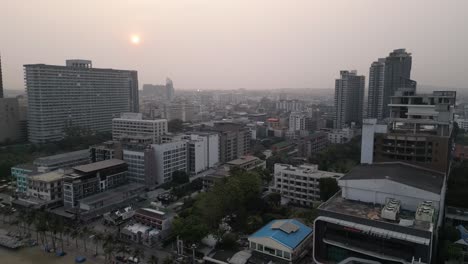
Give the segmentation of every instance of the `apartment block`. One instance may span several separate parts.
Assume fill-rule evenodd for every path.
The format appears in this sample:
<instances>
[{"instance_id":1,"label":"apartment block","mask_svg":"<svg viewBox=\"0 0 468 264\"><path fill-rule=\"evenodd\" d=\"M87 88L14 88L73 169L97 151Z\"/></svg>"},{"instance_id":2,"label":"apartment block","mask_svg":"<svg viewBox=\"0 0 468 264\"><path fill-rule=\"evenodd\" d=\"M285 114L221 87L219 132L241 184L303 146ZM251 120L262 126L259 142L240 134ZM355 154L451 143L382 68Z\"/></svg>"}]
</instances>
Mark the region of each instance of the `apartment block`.
<instances>
[{"instance_id":1,"label":"apartment block","mask_svg":"<svg viewBox=\"0 0 468 264\"><path fill-rule=\"evenodd\" d=\"M340 173L338 173L318 170L318 165L310 164L304 164L299 166L295 166L278 163L274 165L274 173L273 190L281 194L282 198L294 204L305 206L313 206L314 203L321 201L319 183L320 179L325 178L333 178L337 180L344 175Z\"/></svg>"},{"instance_id":2,"label":"apartment block","mask_svg":"<svg viewBox=\"0 0 468 264\"><path fill-rule=\"evenodd\" d=\"M36 143L43 143L64 139L66 129L78 127L100 132L110 132L112 128L112 119L117 117L124 112L139 112L138 91L138 79L136 71L93 68L90 60L67 60L65 66L38 64L32 64L24 65L26 90L28 99L28 125L29 141Z\"/></svg>"},{"instance_id":3,"label":"apartment block","mask_svg":"<svg viewBox=\"0 0 468 264\"><path fill-rule=\"evenodd\" d=\"M143 137L149 137L151 140L150 144L155 144L160 143L160 137L164 134L168 132L167 120L165 119L148 120L144 119L141 113L123 113L120 118L116 118L112 119L112 136L114 141L120 141L124 140L128 141L141 139Z\"/></svg>"},{"instance_id":4,"label":"apartment block","mask_svg":"<svg viewBox=\"0 0 468 264\"><path fill-rule=\"evenodd\" d=\"M177 142L172 142L160 144L153 144L152 148L154 152L156 171L156 184L163 184L172 181L172 176L173 172L177 171L181 171L188 172L188 145L186 141L175 141Z\"/></svg>"},{"instance_id":5,"label":"apartment block","mask_svg":"<svg viewBox=\"0 0 468 264\"><path fill-rule=\"evenodd\" d=\"M375 119L366 119L363 124L361 155L361 163L370 164L374 162L400 161L426 167L443 172L447 171L450 160L453 139L452 135L454 119L454 108L456 100L456 91L435 91L431 94L416 94L414 89L400 89L395 96L391 97L390 107L390 116L386 122L379 122Z\"/></svg>"}]
</instances>

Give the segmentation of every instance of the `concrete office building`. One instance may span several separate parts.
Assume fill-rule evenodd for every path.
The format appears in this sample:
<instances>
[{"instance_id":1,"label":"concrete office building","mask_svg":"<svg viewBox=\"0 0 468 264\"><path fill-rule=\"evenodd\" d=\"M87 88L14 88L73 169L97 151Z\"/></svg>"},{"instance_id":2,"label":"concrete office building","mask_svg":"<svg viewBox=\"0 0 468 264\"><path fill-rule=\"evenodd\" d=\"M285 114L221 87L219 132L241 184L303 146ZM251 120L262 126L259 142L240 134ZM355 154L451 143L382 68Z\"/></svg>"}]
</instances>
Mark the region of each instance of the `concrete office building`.
<instances>
[{"instance_id":1,"label":"concrete office building","mask_svg":"<svg viewBox=\"0 0 468 264\"><path fill-rule=\"evenodd\" d=\"M310 131L314 130L314 120L305 112L292 112L289 117L289 131L293 132L300 131ZM316 127L316 122L315 124L315 129Z\"/></svg>"},{"instance_id":2,"label":"concrete office building","mask_svg":"<svg viewBox=\"0 0 468 264\"><path fill-rule=\"evenodd\" d=\"M347 128L338 129L334 129L328 132L327 131L328 140L330 143L335 144L344 144L349 142L357 135L359 131L355 129L349 127L345 127Z\"/></svg>"},{"instance_id":3,"label":"concrete office building","mask_svg":"<svg viewBox=\"0 0 468 264\"><path fill-rule=\"evenodd\" d=\"M139 112L138 93L138 80L136 71L93 68L90 60L67 60L65 66L38 64L24 65L25 73L25 80L28 99L28 125L29 141L36 143L42 143L64 139L65 127L79 127L101 132L110 132L112 128L112 119L117 117L123 112Z\"/></svg>"},{"instance_id":4,"label":"concrete office building","mask_svg":"<svg viewBox=\"0 0 468 264\"><path fill-rule=\"evenodd\" d=\"M241 124L230 122L215 122L213 127L205 127L204 130L209 131L217 132L219 135L220 154L219 157L220 163L225 163L228 161L236 159L242 156L247 154L250 150L250 140L251 138L250 131L248 128Z\"/></svg>"},{"instance_id":5,"label":"concrete office building","mask_svg":"<svg viewBox=\"0 0 468 264\"><path fill-rule=\"evenodd\" d=\"M200 133L188 135L188 156L189 160L188 169L191 175L195 175L199 173L207 170L214 167L219 164L219 135L216 133L204 133L200 132Z\"/></svg>"},{"instance_id":6,"label":"concrete office building","mask_svg":"<svg viewBox=\"0 0 468 264\"><path fill-rule=\"evenodd\" d=\"M186 141L179 141L175 142L172 142L160 144L153 144L152 148L154 152L156 171L156 183L158 185L172 181L172 173L176 171L181 171L188 172L188 147Z\"/></svg>"},{"instance_id":7,"label":"concrete office building","mask_svg":"<svg viewBox=\"0 0 468 264\"><path fill-rule=\"evenodd\" d=\"M120 118L116 118L112 119L112 136L114 141L130 140L137 139L143 137L151 137L151 142L149 143L155 144L160 143L160 136L168 132L167 120L165 119L147 120L143 119L142 113L123 113Z\"/></svg>"},{"instance_id":8,"label":"concrete office building","mask_svg":"<svg viewBox=\"0 0 468 264\"><path fill-rule=\"evenodd\" d=\"M264 169L266 168L266 162L257 157L253 156L241 156L240 158L233 160L227 162L226 165L227 166L229 170L234 167L239 167L237 168L243 169L247 171L253 170L257 168Z\"/></svg>"},{"instance_id":9,"label":"concrete office building","mask_svg":"<svg viewBox=\"0 0 468 264\"><path fill-rule=\"evenodd\" d=\"M313 206L314 202L318 202L321 201L319 183L320 179L325 178L333 178L337 180L344 174L338 173L318 170L318 165L308 164L297 166L276 163L274 166L274 170L273 191L280 193L283 199L294 204L305 206Z\"/></svg>"},{"instance_id":10,"label":"concrete office building","mask_svg":"<svg viewBox=\"0 0 468 264\"><path fill-rule=\"evenodd\" d=\"M388 106L390 99L399 88L416 88L416 82L411 79L412 55L404 49L396 49L385 58L381 58L371 64L369 75L369 86L367 112L367 118L371 118L381 120L388 117L390 114Z\"/></svg>"},{"instance_id":11,"label":"concrete office building","mask_svg":"<svg viewBox=\"0 0 468 264\"><path fill-rule=\"evenodd\" d=\"M123 159L128 165L128 173L127 177L130 182L133 182L143 184L150 186L157 184L157 174L155 160L155 153L152 145L148 145L145 147L136 147L129 149L123 149Z\"/></svg>"},{"instance_id":12,"label":"concrete office building","mask_svg":"<svg viewBox=\"0 0 468 264\"><path fill-rule=\"evenodd\" d=\"M318 215L314 224L314 263L386 263L390 264L409 263L430 264L434 255L433 249L438 231L443 219L445 190L445 174L403 163L382 163L369 165L360 165L354 168L339 180L340 192L318 207Z\"/></svg>"},{"instance_id":13,"label":"concrete office building","mask_svg":"<svg viewBox=\"0 0 468 264\"><path fill-rule=\"evenodd\" d=\"M363 124L361 151L361 163L370 164L374 162L401 161L440 171L445 173L448 168L453 139L452 135L454 119L454 108L456 100L456 91L435 91L431 94L416 94L413 88L399 90L396 95L392 97L389 105L390 115L386 123L379 122L375 119L366 119Z\"/></svg>"},{"instance_id":14,"label":"concrete office building","mask_svg":"<svg viewBox=\"0 0 468 264\"><path fill-rule=\"evenodd\" d=\"M90 196L122 185L127 182L127 165L125 161L114 159L73 167L72 172L65 175L63 181L63 188L64 204L67 209L78 207L80 200Z\"/></svg>"},{"instance_id":15,"label":"concrete office building","mask_svg":"<svg viewBox=\"0 0 468 264\"><path fill-rule=\"evenodd\" d=\"M286 112L295 111L301 111L303 110L305 106L304 102L300 101L296 99L292 100L288 100L282 99L276 102L276 109L278 110L282 110Z\"/></svg>"},{"instance_id":16,"label":"concrete office building","mask_svg":"<svg viewBox=\"0 0 468 264\"><path fill-rule=\"evenodd\" d=\"M70 168L76 166L90 163L89 154L88 149L64 153L50 156L42 157L38 158L33 161L34 166L36 166L39 172L44 172L53 171L62 168Z\"/></svg>"},{"instance_id":17,"label":"concrete office building","mask_svg":"<svg viewBox=\"0 0 468 264\"><path fill-rule=\"evenodd\" d=\"M363 106L364 100L365 78L364 76L358 76L356 71L340 71L341 78L335 80L335 90L334 105L335 109L334 126L335 128L340 129L351 125L351 123L360 124L362 123Z\"/></svg>"}]
</instances>

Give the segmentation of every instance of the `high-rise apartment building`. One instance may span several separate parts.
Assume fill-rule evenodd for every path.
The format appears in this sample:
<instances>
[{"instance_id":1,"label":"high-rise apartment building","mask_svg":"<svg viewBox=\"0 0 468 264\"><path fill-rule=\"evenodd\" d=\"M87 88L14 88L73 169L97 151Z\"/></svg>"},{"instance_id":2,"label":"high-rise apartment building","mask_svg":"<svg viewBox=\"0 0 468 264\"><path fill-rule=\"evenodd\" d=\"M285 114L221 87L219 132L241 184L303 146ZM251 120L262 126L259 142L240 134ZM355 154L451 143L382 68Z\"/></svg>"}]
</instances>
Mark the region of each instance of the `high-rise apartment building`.
<instances>
[{"instance_id":1,"label":"high-rise apartment building","mask_svg":"<svg viewBox=\"0 0 468 264\"><path fill-rule=\"evenodd\" d=\"M454 110L456 99L456 91L435 91L431 94L416 94L413 88L406 88L398 91L391 99L389 106L390 116L386 122L379 122L375 119L365 119L362 132L361 163L370 164L374 162L402 161L446 173L449 164L453 138L452 135L454 119Z\"/></svg>"},{"instance_id":2,"label":"high-rise apartment building","mask_svg":"<svg viewBox=\"0 0 468 264\"><path fill-rule=\"evenodd\" d=\"M2 74L1 59L1 55L0 57L0 98L3 98L4 97L3 86Z\"/></svg>"},{"instance_id":3,"label":"high-rise apartment building","mask_svg":"<svg viewBox=\"0 0 468 264\"><path fill-rule=\"evenodd\" d=\"M334 127L340 129L349 125L354 122L356 124L361 124L362 122L363 104L364 100L365 78L364 76L359 76L356 71L340 71L341 78L335 80L335 93L334 102L335 110Z\"/></svg>"},{"instance_id":4,"label":"high-rise apartment building","mask_svg":"<svg viewBox=\"0 0 468 264\"><path fill-rule=\"evenodd\" d=\"M160 143L160 136L168 132L167 119L144 120L141 113L124 113L118 118L112 119L112 134L113 140L119 141L120 140L130 140L143 137L150 137L152 144Z\"/></svg>"},{"instance_id":5,"label":"high-rise apartment building","mask_svg":"<svg viewBox=\"0 0 468 264\"><path fill-rule=\"evenodd\" d=\"M375 118L380 120L389 116L389 110L388 106L391 96L393 96L398 89L403 88L416 88L416 82L411 79L412 56L404 49L396 49L385 58L381 58L377 61L372 63L370 69L367 114L367 118Z\"/></svg>"},{"instance_id":6,"label":"high-rise apartment building","mask_svg":"<svg viewBox=\"0 0 468 264\"><path fill-rule=\"evenodd\" d=\"M28 98L28 124L29 140L34 143L41 143L63 139L66 127L80 127L95 131L108 132L112 131L112 119L120 116L122 112L139 112L138 93L138 80L136 71L93 68L90 60L67 60L65 66L38 64L24 65L26 87Z\"/></svg>"}]
</instances>

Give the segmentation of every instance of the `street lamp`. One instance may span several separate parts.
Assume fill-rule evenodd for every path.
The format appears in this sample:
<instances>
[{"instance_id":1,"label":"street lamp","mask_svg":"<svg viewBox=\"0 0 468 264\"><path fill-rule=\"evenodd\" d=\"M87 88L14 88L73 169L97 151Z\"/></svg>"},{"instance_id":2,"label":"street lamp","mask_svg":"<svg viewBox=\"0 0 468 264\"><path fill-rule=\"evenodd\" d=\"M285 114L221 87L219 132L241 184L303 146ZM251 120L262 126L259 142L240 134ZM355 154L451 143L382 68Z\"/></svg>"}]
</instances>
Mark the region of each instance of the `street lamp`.
<instances>
[{"instance_id":1,"label":"street lamp","mask_svg":"<svg viewBox=\"0 0 468 264\"><path fill-rule=\"evenodd\" d=\"M191 247L193 256L192 257L192 263L195 264L195 249L198 247L194 244L192 244Z\"/></svg>"}]
</instances>

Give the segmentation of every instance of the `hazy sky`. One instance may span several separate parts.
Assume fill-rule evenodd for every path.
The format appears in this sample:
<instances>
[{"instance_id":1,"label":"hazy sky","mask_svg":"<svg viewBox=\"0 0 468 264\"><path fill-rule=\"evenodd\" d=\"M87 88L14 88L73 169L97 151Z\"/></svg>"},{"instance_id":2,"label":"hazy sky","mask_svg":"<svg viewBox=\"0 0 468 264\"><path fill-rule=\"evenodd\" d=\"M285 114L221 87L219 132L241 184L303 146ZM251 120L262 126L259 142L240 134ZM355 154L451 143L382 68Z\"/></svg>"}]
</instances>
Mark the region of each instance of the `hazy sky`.
<instances>
[{"instance_id":1,"label":"hazy sky","mask_svg":"<svg viewBox=\"0 0 468 264\"><path fill-rule=\"evenodd\" d=\"M172 78L176 89L228 89L245 88L249 89L292 88L331 88L341 69L356 69L367 77L371 62L397 48L405 48L413 54L412 78L423 84L452 87L466 87L466 77L468 70L468 1L394 0L338 0L234 0L230 1L218 0L127 0L2 0L0 7L0 52L2 56L4 83L7 89L23 89L23 64L40 63L63 65L68 58L91 59L94 67L138 70L140 83L164 83L166 75ZM138 46L130 43L131 34L140 34L141 42Z\"/></svg>"}]
</instances>

